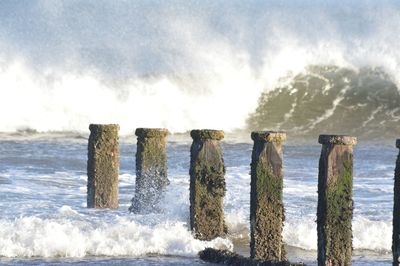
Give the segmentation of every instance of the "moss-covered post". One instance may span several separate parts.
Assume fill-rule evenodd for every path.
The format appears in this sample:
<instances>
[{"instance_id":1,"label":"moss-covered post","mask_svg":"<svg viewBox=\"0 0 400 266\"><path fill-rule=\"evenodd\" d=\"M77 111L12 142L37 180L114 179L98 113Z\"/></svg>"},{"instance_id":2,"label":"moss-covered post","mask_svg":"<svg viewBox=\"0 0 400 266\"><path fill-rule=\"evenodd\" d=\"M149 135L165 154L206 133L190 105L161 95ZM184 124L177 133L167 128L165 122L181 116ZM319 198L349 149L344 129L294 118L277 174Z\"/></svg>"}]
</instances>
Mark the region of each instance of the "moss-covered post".
<instances>
[{"instance_id":1,"label":"moss-covered post","mask_svg":"<svg viewBox=\"0 0 400 266\"><path fill-rule=\"evenodd\" d=\"M352 247L352 226L353 204L352 198L353 168L353 146L358 142L355 137L340 135L319 135L319 143L322 144L322 149L319 164L318 191L317 225L318 241L318 265L327 265L331 266L336 265L351 265Z\"/></svg>"},{"instance_id":2,"label":"moss-covered post","mask_svg":"<svg viewBox=\"0 0 400 266\"><path fill-rule=\"evenodd\" d=\"M284 218L283 196L282 149L282 143L286 138L286 134L282 132L264 131L266 132L252 132L251 137L254 142L252 154L251 171L250 215L250 227L251 231L250 250L250 256L254 259L261 260L276 261L276 262L285 260L285 253L283 243L282 234Z\"/></svg>"},{"instance_id":3,"label":"moss-covered post","mask_svg":"<svg viewBox=\"0 0 400 266\"><path fill-rule=\"evenodd\" d=\"M393 228L392 245L393 261L393 265L397 265L396 266L400 265L400 151L396 162L396 164L394 182L394 197L393 220ZM400 149L400 139L397 139L396 143L396 147Z\"/></svg>"},{"instance_id":4,"label":"moss-covered post","mask_svg":"<svg viewBox=\"0 0 400 266\"><path fill-rule=\"evenodd\" d=\"M136 181L135 194L132 200L132 204L129 210L135 213L148 213L156 210L158 202L161 198L163 191L169 183L167 175L166 137L168 133L168 129L152 128L137 128L135 132L137 139L136 168Z\"/></svg>"},{"instance_id":5,"label":"moss-covered post","mask_svg":"<svg viewBox=\"0 0 400 266\"><path fill-rule=\"evenodd\" d=\"M220 145L220 141L224 136L224 132L219 130L192 130L191 135L193 142L191 148L190 177L190 227L195 237L202 240L209 240L223 235L227 232L224 220L223 203L223 198L225 194L225 169L222 149Z\"/></svg>"},{"instance_id":6,"label":"moss-covered post","mask_svg":"<svg viewBox=\"0 0 400 266\"><path fill-rule=\"evenodd\" d=\"M87 173L88 177L87 192L87 208L118 208L118 187L119 165L119 139L118 137L119 125L113 124L106 125L94 124L89 125L90 133L88 144L88 152Z\"/></svg>"}]
</instances>

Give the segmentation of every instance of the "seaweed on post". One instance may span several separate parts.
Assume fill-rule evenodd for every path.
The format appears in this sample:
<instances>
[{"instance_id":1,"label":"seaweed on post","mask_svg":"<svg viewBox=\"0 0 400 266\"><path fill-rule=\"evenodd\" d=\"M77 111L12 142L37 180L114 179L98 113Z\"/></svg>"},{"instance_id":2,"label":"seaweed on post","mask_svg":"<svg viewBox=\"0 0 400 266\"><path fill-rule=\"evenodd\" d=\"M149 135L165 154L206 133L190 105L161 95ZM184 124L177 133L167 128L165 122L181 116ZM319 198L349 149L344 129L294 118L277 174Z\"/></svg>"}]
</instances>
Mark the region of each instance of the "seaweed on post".
<instances>
[{"instance_id":1,"label":"seaweed on post","mask_svg":"<svg viewBox=\"0 0 400 266\"><path fill-rule=\"evenodd\" d=\"M191 134L193 141L191 148L190 179L190 226L195 237L202 240L209 240L223 235L228 231L224 221L223 202L223 198L225 194L225 169L222 150L219 142L224 136L223 131L215 130L192 130Z\"/></svg>"},{"instance_id":2,"label":"seaweed on post","mask_svg":"<svg viewBox=\"0 0 400 266\"><path fill-rule=\"evenodd\" d=\"M91 132L89 137L88 146L88 152L87 173L88 177L87 190L87 207L92 208L118 208L118 187L119 165L119 140L118 136L119 126L114 124L107 125L91 124L89 128Z\"/></svg>"},{"instance_id":3,"label":"seaweed on post","mask_svg":"<svg viewBox=\"0 0 400 266\"><path fill-rule=\"evenodd\" d=\"M250 256L254 259L267 260L276 262L285 260L285 253L282 235L284 219L283 193L282 154L282 144L286 137L286 133L280 132L266 131L264 132L252 132L252 138L254 142L252 155L251 172L250 221L251 236L250 245Z\"/></svg>"},{"instance_id":4,"label":"seaweed on post","mask_svg":"<svg viewBox=\"0 0 400 266\"><path fill-rule=\"evenodd\" d=\"M319 141L322 145L321 155L319 165L318 192L317 226L318 238L318 265L351 265L352 247L352 230L353 202L352 198L353 166L353 147L356 143L356 138L347 136L335 135L321 135Z\"/></svg>"},{"instance_id":5,"label":"seaweed on post","mask_svg":"<svg viewBox=\"0 0 400 266\"><path fill-rule=\"evenodd\" d=\"M168 133L168 129L148 128L138 128L135 132L137 139L136 168L136 181L135 194L132 200L132 204L129 210L135 213L148 213L157 210L157 206L162 196L163 192L169 183L167 175L166 137Z\"/></svg>"}]
</instances>

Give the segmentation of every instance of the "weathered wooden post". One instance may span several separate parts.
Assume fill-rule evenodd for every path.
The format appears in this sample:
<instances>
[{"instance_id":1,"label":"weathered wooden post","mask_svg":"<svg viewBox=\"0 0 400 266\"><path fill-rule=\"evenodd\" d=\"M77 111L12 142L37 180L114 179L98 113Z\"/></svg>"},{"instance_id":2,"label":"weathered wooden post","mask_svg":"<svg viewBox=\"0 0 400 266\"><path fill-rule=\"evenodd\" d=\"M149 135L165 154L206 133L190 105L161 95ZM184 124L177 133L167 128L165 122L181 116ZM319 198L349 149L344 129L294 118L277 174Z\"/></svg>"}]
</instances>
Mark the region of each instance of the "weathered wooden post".
<instances>
[{"instance_id":1,"label":"weathered wooden post","mask_svg":"<svg viewBox=\"0 0 400 266\"><path fill-rule=\"evenodd\" d=\"M285 260L285 253L283 243L282 234L284 218L283 194L282 151L282 143L286 138L286 134L282 132L265 131L263 132L252 132L251 137L254 142L252 154L251 171L250 219L251 238L250 245L250 257L258 260L281 261Z\"/></svg>"},{"instance_id":2,"label":"weathered wooden post","mask_svg":"<svg viewBox=\"0 0 400 266\"><path fill-rule=\"evenodd\" d=\"M393 261L393 265L397 265L396 266L400 265L400 151L396 162L396 164L394 182L394 197L393 220L393 226L392 245ZM400 149L400 139L397 139L396 143L396 147Z\"/></svg>"},{"instance_id":3,"label":"weathered wooden post","mask_svg":"<svg viewBox=\"0 0 400 266\"><path fill-rule=\"evenodd\" d=\"M193 142L191 148L190 177L190 226L196 238L203 240L209 240L224 235L227 231L224 220L223 203L223 198L225 194L225 169L222 149L219 142L224 136L224 132L219 130L192 130L191 135Z\"/></svg>"},{"instance_id":4,"label":"weathered wooden post","mask_svg":"<svg viewBox=\"0 0 400 266\"><path fill-rule=\"evenodd\" d=\"M88 177L87 192L87 208L118 208L118 187L119 165L119 139L118 137L119 125L113 124L106 125L94 124L89 125L90 133L88 144L88 154L87 173Z\"/></svg>"},{"instance_id":5,"label":"weathered wooden post","mask_svg":"<svg viewBox=\"0 0 400 266\"><path fill-rule=\"evenodd\" d=\"M340 135L319 135L319 143L322 144L322 149L319 164L318 191L317 225L318 239L318 265L327 265L331 266L338 265L351 265L352 247L352 219L353 211L352 190L353 168L353 146L358 142L355 137Z\"/></svg>"},{"instance_id":6,"label":"weathered wooden post","mask_svg":"<svg viewBox=\"0 0 400 266\"><path fill-rule=\"evenodd\" d=\"M167 175L166 137L168 133L168 129L152 128L138 128L135 132L137 139L136 168L136 180L135 195L132 200L132 204L129 210L135 213L147 213L155 210L156 206L160 199L165 188L169 183Z\"/></svg>"}]
</instances>

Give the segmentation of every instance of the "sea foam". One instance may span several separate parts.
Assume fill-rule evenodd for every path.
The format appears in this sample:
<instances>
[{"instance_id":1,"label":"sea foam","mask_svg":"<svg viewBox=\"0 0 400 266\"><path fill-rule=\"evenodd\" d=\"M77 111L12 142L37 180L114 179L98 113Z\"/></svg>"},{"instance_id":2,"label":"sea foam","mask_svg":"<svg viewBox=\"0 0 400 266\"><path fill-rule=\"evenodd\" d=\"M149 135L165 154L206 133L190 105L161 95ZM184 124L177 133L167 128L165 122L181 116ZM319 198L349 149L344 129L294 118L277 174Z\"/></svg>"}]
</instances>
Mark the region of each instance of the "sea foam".
<instances>
[{"instance_id":1,"label":"sea foam","mask_svg":"<svg viewBox=\"0 0 400 266\"><path fill-rule=\"evenodd\" d=\"M392 228L392 224L390 221L382 220L373 220L362 216L354 218L352 225L353 231L353 248L357 250L367 250L377 252L388 252L391 250ZM317 225L314 218L297 216L299 217L290 217L284 224L283 237L284 243L290 246L300 248L306 250L317 250ZM240 238L249 241L249 223L247 217L245 216L239 211L239 213L231 213L227 215L227 224L228 224L231 237L236 238Z\"/></svg>"},{"instance_id":2,"label":"sea foam","mask_svg":"<svg viewBox=\"0 0 400 266\"><path fill-rule=\"evenodd\" d=\"M199 251L208 247L233 249L230 240L220 238L207 242L194 239L183 222L164 222L153 226L143 225L129 219L120 217L109 223L103 222L93 224L88 221L62 218L58 219L45 219L33 216L18 218L11 220L0 220L0 256L9 257L31 257L35 256L46 257L81 257L90 255L103 256L130 256L137 257L149 254L185 256L191 257L196 256Z\"/></svg>"},{"instance_id":3,"label":"sea foam","mask_svg":"<svg viewBox=\"0 0 400 266\"><path fill-rule=\"evenodd\" d=\"M397 1L356 1L352 3L332 1L306 1L302 4L277 1L254 1L249 5L239 1L214 3L209 1L180 3L167 2L156 5L134 1L94 4L68 3L39 1L23 7L17 3L2 3L4 12L0 19L0 33L2 37L0 44L0 112L7 115L0 117L0 132L11 132L26 129L41 131L76 131L87 132L88 123L119 123L123 133L131 132L137 127L165 127L176 133L202 127L232 130L245 127L247 115L255 110L261 92L274 89L279 84L289 80L310 65L335 65L357 70L363 67L381 67L398 86L400 82L400 42L399 7ZM21 21L19 17L30 17ZM220 10L227 10L222 16Z\"/></svg>"}]
</instances>

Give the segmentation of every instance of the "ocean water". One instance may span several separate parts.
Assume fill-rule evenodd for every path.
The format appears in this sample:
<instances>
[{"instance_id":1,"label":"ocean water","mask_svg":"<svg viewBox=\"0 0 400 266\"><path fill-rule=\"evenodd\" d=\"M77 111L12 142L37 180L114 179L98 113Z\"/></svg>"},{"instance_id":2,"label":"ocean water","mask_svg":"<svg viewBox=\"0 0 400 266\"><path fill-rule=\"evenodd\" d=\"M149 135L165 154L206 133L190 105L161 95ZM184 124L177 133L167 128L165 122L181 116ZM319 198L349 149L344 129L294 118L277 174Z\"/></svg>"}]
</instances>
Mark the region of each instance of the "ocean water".
<instances>
[{"instance_id":1,"label":"ocean water","mask_svg":"<svg viewBox=\"0 0 400 266\"><path fill-rule=\"evenodd\" d=\"M85 132L89 123L119 123L124 134L128 134L138 127L164 127L174 132L183 132L196 128L220 128L226 130L272 128L301 132L334 130L349 134L355 128L365 127L365 131L357 131L372 137L389 132L396 137L400 115L398 90L400 67L400 2L396 0L370 1L299 0L291 1L268 0L232 1L159 1L57 1L36 0L8 1L0 1L0 113L8 115L1 118L0 132L12 132L29 129L41 132L60 131L74 131ZM278 107L267 100L270 109L267 115L262 103L263 93L279 103ZM335 67L322 71L312 67L324 68L328 66Z\"/></svg>"},{"instance_id":2,"label":"ocean water","mask_svg":"<svg viewBox=\"0 0 400 266\"><path fill-rule=\"evenodd\" d=\"M173 135L169 137L167 154L168 158L168 176L171 182L166 191L160 204L160 213L137 215L128 212L135 185L135 163L136 141L133 135L121 137L121 168L119 180L120 206L117 210L86 209L86 186L87 134L7 134L0 140L0 208L2 214L0 218L0 263L9 264L108 264L123 265L127 264L152 265L205 265L197 258L197 253L206 247L227 248L245 255L249 254L249 238L250 166L252 143L242 134L238 136L228 134L223 142L224 157L227 168L226 178L227 192L224 200L225 212L229 233L225 239L219 238L209 242L193 239L188 226L189 212L189 187L190 139L185 135ZM355 148L353 243L354 248L353 265L388 265L391 260L391 226L393 199L393 180L395 161L398 152L393 143L373 143L362 141ZM283 236L287 246L289 259L315 265L317 244L316 223L318 160L321 147L315 142L301 143L291 140L284 147L284 198L286 218Z\"/></svg>"},{"instance_id":3,"label":"ocean water","mask_svg":"<svg viewBox=\"0 0 400 266\"><path fill-rule=\"evenodd\" d=\"M354 265L390 265L393 176L397 151L393 144L400 135L400 2L396 0L370 1L297 0L167 1L119 1L3 0L0 6L0 264L162 264L179 265L206 264L197 259L197 252L206 247L223 247L248 255L250 158L252 146L248 133L254 130L285 130L289 135L284 148L285 164L284 198L287 218L283 235L290 259L315 264L317 238L316 234L317 172L320 147L316 140L321 133L355 135L360 140L355 150L354 200L355 204L353 224ZM187 132L200 128L221 129L228 133L223 143L227 168L226 218L230 233L227 238L204 242L193 239L188 229L189 200L188 179L190 139ZM86 208L86 170L88 127L89 123L119 123L121 130L120 208L116 210L95 210ZM132 132L139 127L164 127L172 133L168 143L169 185L160 208L161 214L133 215L127 212L135 185L135 139Z\"/></svg>"}]
</instances>

